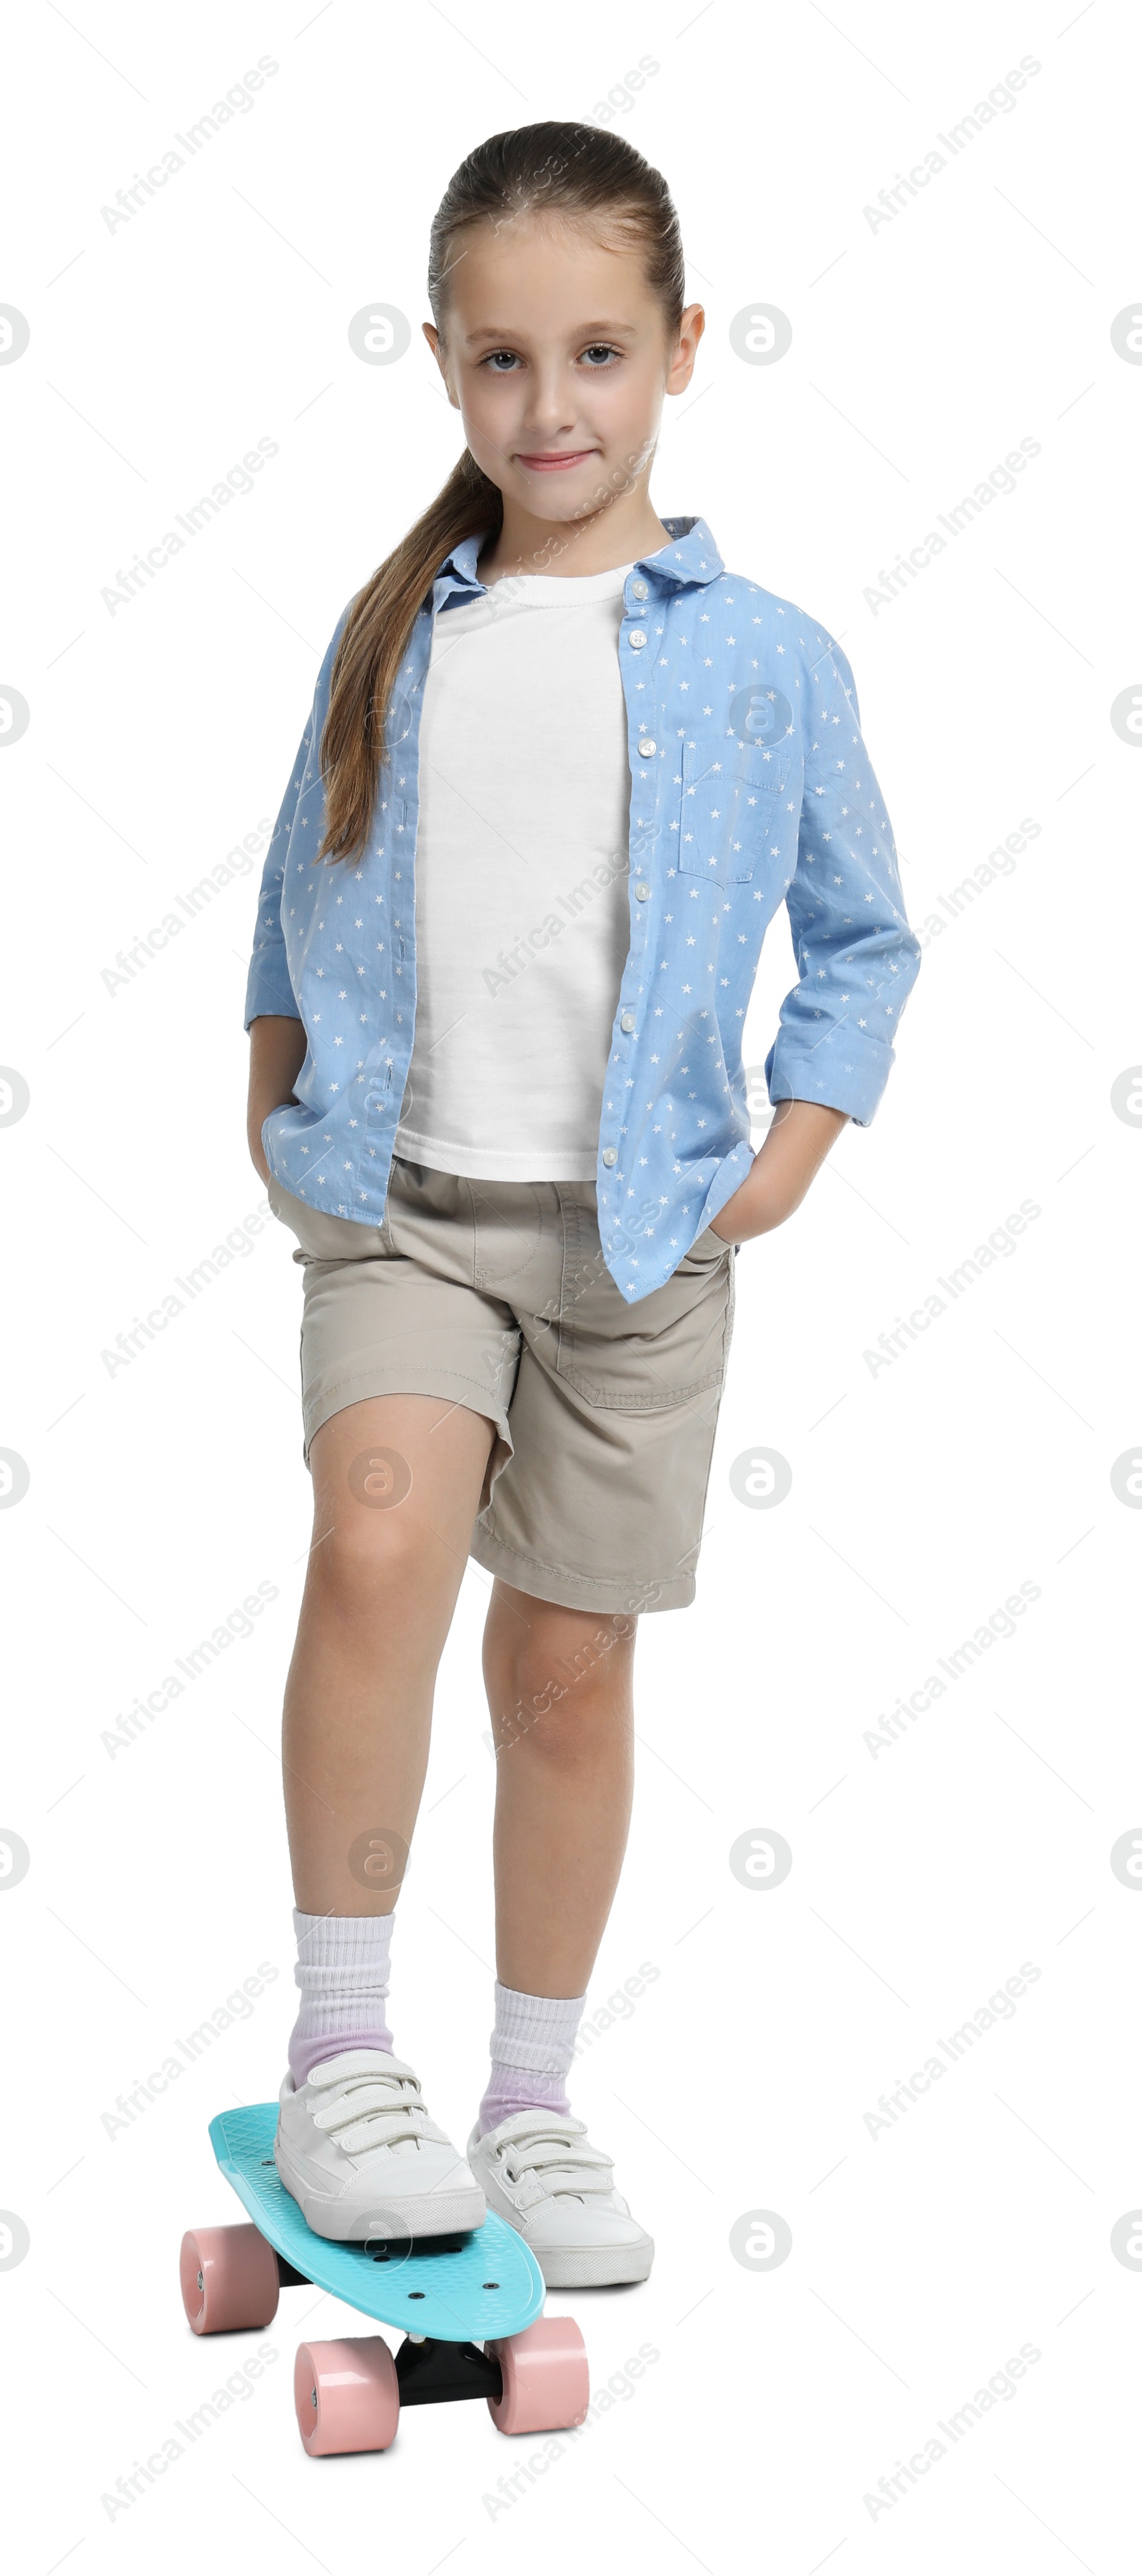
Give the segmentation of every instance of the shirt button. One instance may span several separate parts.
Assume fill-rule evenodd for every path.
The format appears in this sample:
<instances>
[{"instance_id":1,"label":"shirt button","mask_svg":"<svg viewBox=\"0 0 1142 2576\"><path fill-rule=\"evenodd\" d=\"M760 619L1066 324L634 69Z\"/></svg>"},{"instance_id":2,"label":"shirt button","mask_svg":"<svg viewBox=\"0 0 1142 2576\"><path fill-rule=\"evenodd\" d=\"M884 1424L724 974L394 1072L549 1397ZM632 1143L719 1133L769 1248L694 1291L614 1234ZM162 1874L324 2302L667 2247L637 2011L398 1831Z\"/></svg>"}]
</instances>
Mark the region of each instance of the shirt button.
<instances>
[{"instance_id":1,"label":"shirt button","mask_svg":"<svg viewBox=\"0 0 1142 2576\"><path fill-rule=\"evenodd\" d=\"M622 1015L620 1026L624 1032L631 1032L636 1026L635 1014L627 1012Z\"/></svg>"},{"instance_id":2,"label":"shirt button","mask_svg":"<svg viewBox=\"0 0 1142 2576\"><path fill-rule=\"evenodd\" d=\"M613 1147L607 1147L603 1152L602 1159L604 1164L612 1167L617 1160L617 1150Z\"/></svg>"},{"instance_id":3,"label":"shirt button","mask_svg":"<svg viewBox=\"0 0 1142 2576\"><path fill-rule=\"evenodd\" d=\"M633 649L640 649L645 645L647 638L644 630L633 629L630 633L628 640L630 645Z\"/></svg>"},{"instance_id":4,"label":"shirt button","mask_svg":"<svg viewBox=\"0 0 1142 2576\"><path fill-rule=\"evenodd\" d=\"M644 901L648 899L650 894L650 885L644 882L640 882L635 885L634 891L637 900Z\"/></svg>"},{"instance_id":5,"label":"shirt button","mask_svg":"<svg viewBox=\"0 0 1142 2576\"><path fill-rule=\"evenodd\" d=\"M632 582L632 595L639 600L645 599L648 594L648 585L641 578Z\"/></svg>"},{"instance_id":6,"label":"shirt button","mask_svg":"<svg viewBox=\"0 0 1142 2576\"><path fill-rule=\"evenodd\" d=\"M651 738L644 738L638 742L638 750L640 757L646 758L654 755L657 747L655 741Z\"/></svg>"}]
</instances>

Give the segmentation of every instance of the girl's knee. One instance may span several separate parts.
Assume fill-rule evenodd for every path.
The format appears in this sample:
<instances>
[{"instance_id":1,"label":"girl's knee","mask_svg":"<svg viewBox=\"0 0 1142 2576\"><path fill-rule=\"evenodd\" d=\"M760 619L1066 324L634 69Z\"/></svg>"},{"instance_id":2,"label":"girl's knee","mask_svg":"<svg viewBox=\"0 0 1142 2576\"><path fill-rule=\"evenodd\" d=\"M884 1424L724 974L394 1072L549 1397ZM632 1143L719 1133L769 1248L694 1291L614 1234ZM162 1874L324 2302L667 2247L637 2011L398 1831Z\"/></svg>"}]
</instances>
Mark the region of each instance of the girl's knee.
<instances>
[{"instance_id":1,"label":"girl's knee","mask_svg":"<svg viewBox=\"0 0 1142 2576\"><path fill-rule=\"evenodd\" d=\"M599 1729L610 1730L629 1706L635 1619L571 1612L558 1605L536 1604L525 1633L513 1638L501 1665L495 1721L505 1743L529 1739L538 1751L574 1759Z\"/></svg>"},{"instance_id":2,"label":"girl's knee","mask_svg":"<svg viewBox=\"0 0 1142 2576\"><path fill-rule=\"evenodd\" d=\"M347 1610L381 1609L398 1599L411 1620L417 1615L417 1604L427 1607L431 1590L422 1533L397 1510L382 1513L343 1508L315 1530L309 1565L309 1585Z\"/></svg>"}]
</instances>

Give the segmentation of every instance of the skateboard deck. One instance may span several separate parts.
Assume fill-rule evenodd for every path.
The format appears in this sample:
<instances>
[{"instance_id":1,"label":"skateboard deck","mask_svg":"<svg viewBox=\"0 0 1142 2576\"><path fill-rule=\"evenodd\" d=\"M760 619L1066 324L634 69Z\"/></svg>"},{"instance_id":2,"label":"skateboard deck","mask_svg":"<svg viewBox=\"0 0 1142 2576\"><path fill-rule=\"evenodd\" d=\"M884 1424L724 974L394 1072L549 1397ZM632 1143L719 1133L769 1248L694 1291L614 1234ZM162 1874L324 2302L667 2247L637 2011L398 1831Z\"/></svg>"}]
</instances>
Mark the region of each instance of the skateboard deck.
<instances>
[{"instance_id":1,"label":"skateboard deck","mask_svg":"<svg viewBox=\"0 0 1142 2576\"><path fill-rule=\"evenodd\" d=\"M485 2343L519 2334L541 2315L546 2292L535 2257L516 2231L490 2211L478 2231L384 2249L378 2241L367 2246L333 2242L314 2233L278 2176L273 2154L279 2107L274 2101L222 2113L211 2122L209 2133L217 2163L256 2227L278 2256L306 2281L348 2303L366 2317L435 2341Z\"/></svg>"}]
</instances>

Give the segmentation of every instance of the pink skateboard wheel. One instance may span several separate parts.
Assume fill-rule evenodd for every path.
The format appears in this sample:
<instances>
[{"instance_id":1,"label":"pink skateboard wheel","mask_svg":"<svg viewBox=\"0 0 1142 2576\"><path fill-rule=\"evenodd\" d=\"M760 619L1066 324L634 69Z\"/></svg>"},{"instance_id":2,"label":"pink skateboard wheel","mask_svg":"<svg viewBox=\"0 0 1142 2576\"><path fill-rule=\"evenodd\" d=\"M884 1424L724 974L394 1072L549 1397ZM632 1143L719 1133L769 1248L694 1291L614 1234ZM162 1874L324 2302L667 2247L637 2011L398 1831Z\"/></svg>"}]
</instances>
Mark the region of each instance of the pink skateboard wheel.
<instances>
[{"instance_id":1,"label":"pink skateboard wheel","mask_svg":"<svg viewBox=\"0 0 1142 2576\"><path fill-rule=\"evenodd\" d=\"M180 2284L185 2312L193 2331L200 2335L268 2326L276 2314L279 2296L278 2258L253 2223L199 2228L184 2235L180 2251Z\"/></svg>"},{"instance_id":2,"label":"pink skateboard wheel","mask_svg":"<svg viewBox=\"0 0 1142 2576\"><path fill-rule=\"evenodd\" d=\"M399 2389L393 2355L381 2336L302 2344L297 2351L294 2376L294 2403L304 2448L313 2457L387 2449L395 2438L399 2419Z\"/></svg>"},{"instance_id":3,"label":"pink skateboard wheel","mask_svg":"<svg viewBox=\"0 0 1142 2576\"><path fill-rule=\"evenodd\" d=\"M503 2386L500 2399L487 2398L488 2410L499 2430L505 2434L532 2433L577 2427L585 2418L590 2394L587 2356L581 2332L571 2318L542 2317L522 2332L484 2348L500 2362Z\"/></svg>"}]
</instances>

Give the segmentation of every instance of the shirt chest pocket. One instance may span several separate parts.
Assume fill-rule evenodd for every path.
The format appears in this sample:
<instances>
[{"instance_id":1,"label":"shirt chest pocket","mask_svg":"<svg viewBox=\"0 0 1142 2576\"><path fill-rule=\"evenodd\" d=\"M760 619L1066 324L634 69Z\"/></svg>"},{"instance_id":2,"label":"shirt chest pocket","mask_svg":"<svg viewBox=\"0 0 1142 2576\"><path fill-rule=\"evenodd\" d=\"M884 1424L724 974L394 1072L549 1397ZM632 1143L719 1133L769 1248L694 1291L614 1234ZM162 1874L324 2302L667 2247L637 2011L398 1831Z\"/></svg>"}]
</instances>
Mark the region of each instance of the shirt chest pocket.
<instances>
[{"instance_id":1,"label":"shirt chest pocket","mask_svg":"<svg viewBox=\"0 0 1142 2576\"><path fill-rule=\"evenodd\" d=\"M782 785L783 755L732 735L684 738L682 750L679 871L720 885L749 881L760 867L774 834Z\"/></svg>"}]
</instances>

